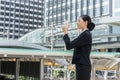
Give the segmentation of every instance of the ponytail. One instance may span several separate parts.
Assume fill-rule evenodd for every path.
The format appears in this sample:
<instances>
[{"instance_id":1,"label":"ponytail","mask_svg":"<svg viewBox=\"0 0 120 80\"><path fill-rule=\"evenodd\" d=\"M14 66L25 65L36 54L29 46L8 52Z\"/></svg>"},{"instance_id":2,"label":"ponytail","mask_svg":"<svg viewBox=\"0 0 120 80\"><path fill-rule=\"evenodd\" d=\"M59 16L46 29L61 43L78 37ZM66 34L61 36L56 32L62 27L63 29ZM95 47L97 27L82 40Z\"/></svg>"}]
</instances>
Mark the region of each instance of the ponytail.
<instances>
[{"instance_id":1,"label":"ponytail","mask_svg":"<svg viewBox=\"0 0 120 80\"><path fill-rule=\"evenodd\" d=\"M91 32L94 28L95 26L95 24L93 22L90 22L87 27Z\"/></svg>"}]
</instances>

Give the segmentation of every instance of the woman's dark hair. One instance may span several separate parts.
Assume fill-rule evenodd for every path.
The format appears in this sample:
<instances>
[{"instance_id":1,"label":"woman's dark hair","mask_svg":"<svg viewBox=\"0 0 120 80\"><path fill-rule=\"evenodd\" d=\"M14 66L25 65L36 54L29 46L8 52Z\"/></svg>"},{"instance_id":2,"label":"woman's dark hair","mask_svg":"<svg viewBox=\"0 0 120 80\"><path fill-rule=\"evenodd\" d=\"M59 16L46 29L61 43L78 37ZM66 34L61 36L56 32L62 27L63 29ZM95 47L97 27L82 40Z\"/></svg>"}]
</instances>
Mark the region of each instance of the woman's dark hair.
<instances>
[{"instance_id":1,"label":"woman's dark hair","mask_svg":"<svg viewBox=\"0 0 120 80\"><path fill-rule=\"evenodd\" d=\"M84 21L88 21L87 28L91 31L94 29L95 25L91 20L90 16L86 15L82 15L80 16Z\"/></svg>"}]
</instances>

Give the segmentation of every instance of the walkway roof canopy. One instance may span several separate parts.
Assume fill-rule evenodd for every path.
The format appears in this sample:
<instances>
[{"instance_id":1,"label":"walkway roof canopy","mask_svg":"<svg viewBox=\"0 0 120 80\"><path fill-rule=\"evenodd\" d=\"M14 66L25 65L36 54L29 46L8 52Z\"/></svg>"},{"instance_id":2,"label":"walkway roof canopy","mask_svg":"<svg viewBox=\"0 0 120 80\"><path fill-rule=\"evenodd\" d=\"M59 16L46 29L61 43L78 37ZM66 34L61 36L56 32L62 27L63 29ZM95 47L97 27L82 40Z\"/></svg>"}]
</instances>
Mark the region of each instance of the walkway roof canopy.
<instances>
[{"instance_id":1,"label":"walkway roof canopy","mask_svg":"<svg viewBox=\"0 0 120 80\"><path fill-rule=\"evenodd\" d=\"M100 24L105 24L117 26L120 26L120 17L116 16L118 17L110 17L100 18L98 22Z\"/></svg>"},{"instance_id":2,"label":"walkway roof canopy","mask_svg":"<svg viewBox=\"0 0 120 80\"><path fill-rule=\"evenodd\" d=\"M3 58L37 58L52 59L61 59L60 61L56 61L59 63L63 65L64 65L68 64L63 60L67 59L70 59L71 60L73 53L72 55L72 51L64 51L52 50L54 51L49 50L45 50L31 49L15 48L0 48L0 57ZM119 61L120 63L120 59L119 56L120 58L120 53L116 53L102 52L91 52L91 56L90 56L92 61L96 60L95 61L96 63L99 68L100 69L101 69L100 66L105 68L108 67L106 68L111 68L117 64Z\"/></svg>"}]
</instances>

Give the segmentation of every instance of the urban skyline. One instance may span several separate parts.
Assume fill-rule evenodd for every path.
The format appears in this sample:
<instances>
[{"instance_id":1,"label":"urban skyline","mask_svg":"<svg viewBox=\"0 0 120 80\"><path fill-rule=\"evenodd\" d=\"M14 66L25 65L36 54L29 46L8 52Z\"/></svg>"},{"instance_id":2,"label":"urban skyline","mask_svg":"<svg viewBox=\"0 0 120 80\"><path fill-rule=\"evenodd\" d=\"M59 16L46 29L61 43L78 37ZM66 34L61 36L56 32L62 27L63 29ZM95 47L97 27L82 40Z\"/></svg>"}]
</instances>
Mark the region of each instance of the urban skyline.
<instances>
[{"instance_id":1,"label":"urban skyline","mask_svg":"<svg viewBox=\"0 0 120 80\"><path fill-rule=\"evenodd\" d=\"M0 0L0 37L2 38L17 39L21 37L27 33L37 28L39 28L43 26L43 10L44 0Z\"/></svg>"},{"instance_id":2,"label":"urban skyline","mask_svg":"<svg viewBox=\"0 0 120 80\"><path fill-rule=\"evenodd\" d=\"M119 16L118 13L120 13L119 7L120 7L118 3L120 1L118 0L84 0L86 1L78 0L73 1L71 0L49 0L43 1L39 0L26 0L26 2L23 0L14 0L10 2L9 0L1 0L1 7L0 28L0 37L12 39L17 39L34 30L39 28L51 28L51 24L53 23L52 27L56 27L56 33L53 32L55 40L54 43L59 43L62 41L62 37L63 35L60 28L63 23L66 19L70 24L71 25L70 30L70 36L73 40L78 34L76 27L75 28L77 19L80 15L86 14L91 16L93 21L94 23L95 21L96 26L95 30L92 32L93 38L93 48L94 47L97 48L94 45L99 44L107 43L113 41L114 41L118 42L120 37L119 34L120 27L108 25L99 25L99 19L106 17L112 17ZM104 48L104 51L112 51L110 50L117 51L115 50L119 51L119 47L115 46L114 47L109 49L108 47ZM51 36L47 35L49 36L45 36L45 39L44 39L47 44L51 41ZM101 51L101 48L93 49L94 50ZM45 33L49 34L51 30L52 29L50 29ZM115 35L114 38L110 35ZM105 37L105 38L102 37L106 36ZM7 6L2 6L5 5ZM41 42L43 41L38 41Z\"/></svg>"}]
</instances>

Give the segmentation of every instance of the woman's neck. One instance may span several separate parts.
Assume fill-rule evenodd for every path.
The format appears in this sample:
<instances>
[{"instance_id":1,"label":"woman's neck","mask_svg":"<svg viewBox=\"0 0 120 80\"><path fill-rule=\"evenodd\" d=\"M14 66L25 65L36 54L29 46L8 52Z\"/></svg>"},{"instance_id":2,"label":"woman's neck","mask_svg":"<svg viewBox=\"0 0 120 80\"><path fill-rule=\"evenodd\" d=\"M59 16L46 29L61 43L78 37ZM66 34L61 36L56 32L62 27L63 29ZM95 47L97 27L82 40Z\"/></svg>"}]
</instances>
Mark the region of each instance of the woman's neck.
<instances>
[{"instance_id":1,"label":"woman's neck","mask_svg":"<svg viewBox=\"0 0 120 80\"><path fill-rule=\"evenodd\" d=\"M88 28L86 27L81 29L83 30L82 31L86 30Z\"/></svg>"}]
</instances>

